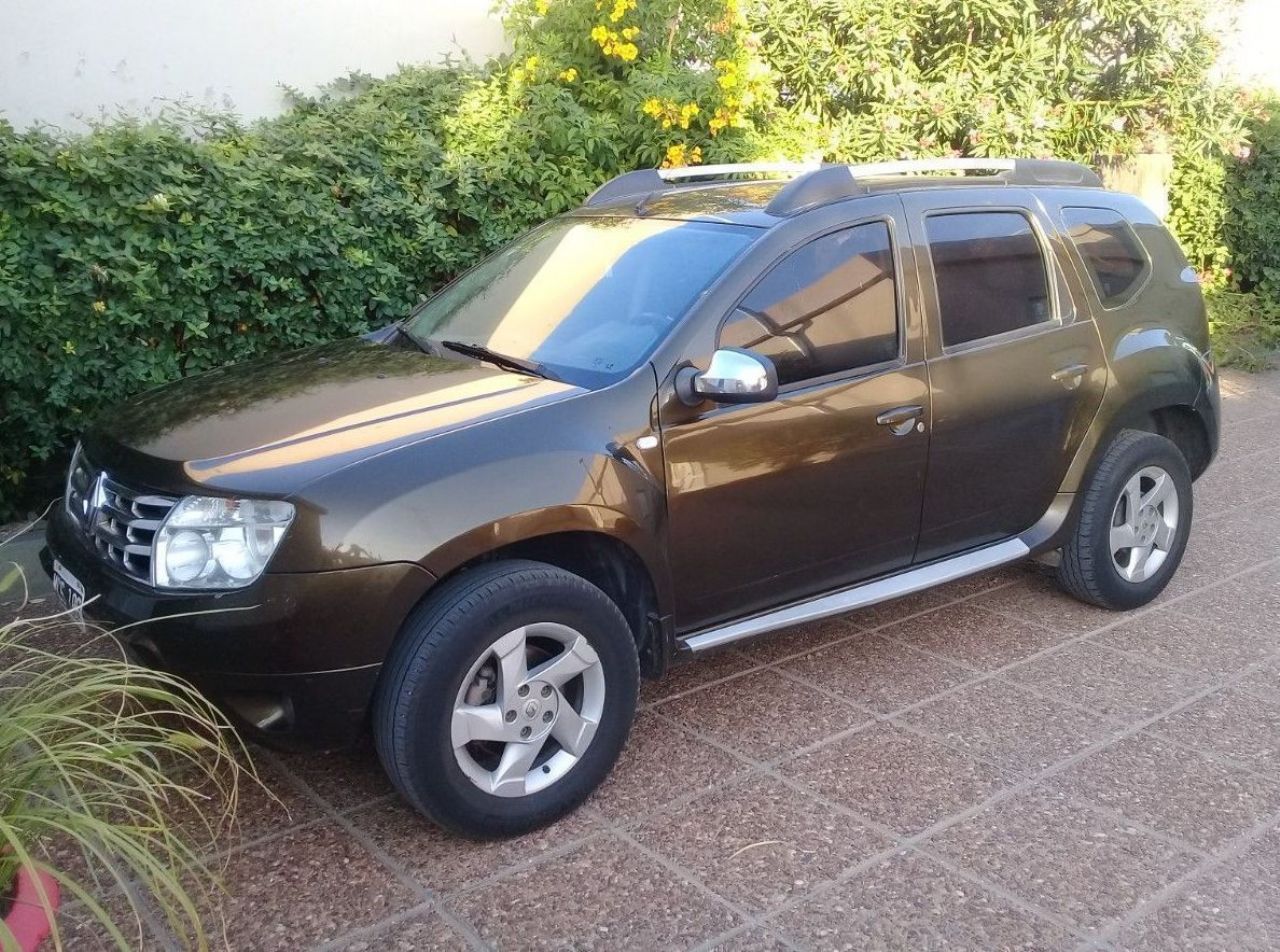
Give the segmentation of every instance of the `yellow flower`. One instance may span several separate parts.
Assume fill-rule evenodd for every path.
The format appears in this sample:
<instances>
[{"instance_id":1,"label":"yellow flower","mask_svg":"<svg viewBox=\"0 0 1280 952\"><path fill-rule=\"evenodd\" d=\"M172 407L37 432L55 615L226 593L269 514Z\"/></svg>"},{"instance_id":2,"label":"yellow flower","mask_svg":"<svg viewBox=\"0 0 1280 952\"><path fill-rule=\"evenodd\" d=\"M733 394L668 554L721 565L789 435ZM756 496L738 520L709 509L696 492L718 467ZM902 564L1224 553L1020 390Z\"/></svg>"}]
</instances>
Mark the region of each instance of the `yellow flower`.
<instances>
[{"instance_id":1,"label":"yellow flower","mask_svg":"<svg viewBox=\"0 0 1280 952\"><path fill-rule=\"evenodd\" d=\"M655 98L650 98L643 103L642 111L647 115L656 118L662 113L663 109L661 102Z\"/></svg>"},{"instance_id":2,"label":"yellow flower","mask_svg":"<svg viewBox=\"0 0 1280 952\"><path fill-rule=\"evenodd\" d=\"M702 161L702 153L700 147L695 147L688 153L688 164L700 164Z\"/></svg>"},{"instance_id":3,"label":"yellow flower","mask_svg":"<svg viewBox=\"0 0 1280 952\"><path fill-rule=\"evenodd\" d=\"M608 30L602 25L597 25L592 30L590 34L591 39L600 44L604 44L608 37Z\"/></svg>"},{"instance_id":4,"label":"yellow flower","mask_svg":"<svg viewBox=\"0 0 1280 952\"><path fill-rule=\"evenodd\" d=\"M631 61L636 59L638 54L638 49L636 45L631 43L627 43L617 47L617 55L625 61Z\"/></svg>"},{"instance_id":5,"label":"yellow flower","mask_svg":"<svg viewBox=\"0 0 1280 952\"><path fill-rule=\"evenodd\" d=\"M664 163L664 167L673 167L683 165L685 160L685 148L683 144L678 144L667 147Z\"/></svg>"},{"instance_id":6,"label":"yellow flower","mask_svg":"<svg viewBox=\"0 0 1280 952\"><path fill-rule=\"evenodd\" d=\"M726 128L734 121L734 115L730 110L723 107L717 107L715 112L708 125L711 133L713 135Z\"/></svg>"},{"instance_id":7,"label":"yellow flower","mask_svg":"<svg viewBox=\"0 0 1280 952\"><path fill-rule=\"evenodd\" d=\"M640 34L640 28L633 26L622 29L622 35L626 40L631 40Z\"/></svg>"},{"instance_id":8,"label":"yellow flower","mask_svg":"<svg viewBox=\"0 0 1280 952\"><path fill-rule=\"evenodd\" d=\"M536 0L535 7L538 15L545 16L549 9L549 0Z\"/></svg>"},{"instance_id":9,"label":"yellow flower","mask_svg":"<svg viewBox=\"0 0 1280 952\"><path fill-rule=\"evenodd\" d=\"M726 74L718 77L718 82L722 89L730 89L737 85L738 77L734 74Z\"/></svg>"},{"instance_id":10,"label":"yellow flower","mask_svg":"<svg viewBox=\"0 0 1280 952\"><path fill-rule=\"evenodd\" d=\"M95 313L100 314L104 313L107 309L106 303L101 300L95 300L92 305L92 308Z\"/></svg>"},{"instance_id":11,"label":"yellow flower","mask_svg":"<svg viewBox=\"0 0 1280 952\"><path fill-rule=\"evenodd\" d=\"M571 67L559 73L559 78L564 81L570 83L576 81L578 74L576 68Z\"/></svg>"},{"instance_id":12,"label":"yellow flower","mask_svg":"<svg viewBox=\"0 0 1280 952\"><path fill-rule=\"evenodd\" d=\"M539 61L539 57L536 55L532 55L527 58L524 65L526 70L530 73L533 73L537 68Z\"/></svg>"},{"instance_id":13,"label":"yellow flower","mask_svg":"<svg viewBox=\"0 0 1280 952\"><path fill-rule=\"evenodd\" d=\"M662 128L666 129L670 129L672 125L672 121L668 118L664 118L662 121Z\"/></svg>"}]
</instances>

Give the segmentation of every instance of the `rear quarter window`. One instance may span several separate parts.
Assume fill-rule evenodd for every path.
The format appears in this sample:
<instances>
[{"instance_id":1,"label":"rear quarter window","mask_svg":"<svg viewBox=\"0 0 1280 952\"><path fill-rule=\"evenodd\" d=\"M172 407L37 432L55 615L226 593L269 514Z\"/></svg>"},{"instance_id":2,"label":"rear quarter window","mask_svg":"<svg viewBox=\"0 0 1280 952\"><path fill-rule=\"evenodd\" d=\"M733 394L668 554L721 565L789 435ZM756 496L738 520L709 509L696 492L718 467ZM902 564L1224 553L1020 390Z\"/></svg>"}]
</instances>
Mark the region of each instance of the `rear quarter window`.
<instances>
[{"instance_id":1,"label":"rear quarter window","mask_svg":"<svg viewBox=\"0 0 1280 952\"><path fill-rule=\"evenodd\" d=\"M1140 240L1128 221L1115 210L1089 207L1064 207L1061 213L1071 241L1080 255L1104 307L1115 308L1131 302L1144 285L1150 270L1150 260Z\"/></svg>"}]
</instances>

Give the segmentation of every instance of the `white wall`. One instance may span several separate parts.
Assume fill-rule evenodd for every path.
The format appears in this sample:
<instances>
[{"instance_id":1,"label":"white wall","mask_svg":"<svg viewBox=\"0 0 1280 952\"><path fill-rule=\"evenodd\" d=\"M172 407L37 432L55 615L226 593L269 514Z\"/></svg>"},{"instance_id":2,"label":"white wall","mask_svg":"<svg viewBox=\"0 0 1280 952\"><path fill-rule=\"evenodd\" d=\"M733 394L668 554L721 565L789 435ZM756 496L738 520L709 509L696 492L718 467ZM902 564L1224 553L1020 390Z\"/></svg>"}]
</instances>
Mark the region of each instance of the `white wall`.
<instances>
[{"instance_id":1,"label":"white wall","mask_svg":"<svg viewBox=\"0 0 1280 952\"><path fill-rule=\"evenodd\" d=\"M402 63L437 61L450 52L482 60L503 47L501 24L490 12L493 0L0 0L0 114L20 128L38 122L76 129L84 124L79 119L123 110L136 115L152 113L167 100L183 99L194 103L231 109L248 118L274 114L283 107L280 82L308 92L355 69L380 77Z\"/></svg>"},{"instance_id":2,"label":"white wall","mask_svg":"<svg viewBox=\"0 0 1280 952\"><path fill-rule=\"evenodd\" d=\"M1280 52L1276 49L1280 41L1280 0L1243 0L1233 22L1226 25L1227 34L1221 65L1225 73L1242 82L1266 85L1280 91Z\"/></svg>"}]
</instances>

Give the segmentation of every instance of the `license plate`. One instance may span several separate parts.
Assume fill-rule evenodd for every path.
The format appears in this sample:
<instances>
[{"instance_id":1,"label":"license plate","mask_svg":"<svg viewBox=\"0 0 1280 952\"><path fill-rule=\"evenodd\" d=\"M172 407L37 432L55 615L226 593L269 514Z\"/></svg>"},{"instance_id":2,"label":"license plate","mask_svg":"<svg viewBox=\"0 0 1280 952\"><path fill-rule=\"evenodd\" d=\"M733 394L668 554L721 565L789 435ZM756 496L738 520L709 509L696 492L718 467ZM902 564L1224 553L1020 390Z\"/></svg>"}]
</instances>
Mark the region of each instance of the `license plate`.
<instances>
[{"instance_id":1,"label":"license plate","mask_svg":"<svg viewBox=\"0 0 1280 952\"><path fill-rule=\"evenodd\" d=\"M85 590L84 586L71 571L55 559L53 565L52 585L55 595L64 607L75 612L78 618L85 599Z\"/></svg>"}]
</instances>

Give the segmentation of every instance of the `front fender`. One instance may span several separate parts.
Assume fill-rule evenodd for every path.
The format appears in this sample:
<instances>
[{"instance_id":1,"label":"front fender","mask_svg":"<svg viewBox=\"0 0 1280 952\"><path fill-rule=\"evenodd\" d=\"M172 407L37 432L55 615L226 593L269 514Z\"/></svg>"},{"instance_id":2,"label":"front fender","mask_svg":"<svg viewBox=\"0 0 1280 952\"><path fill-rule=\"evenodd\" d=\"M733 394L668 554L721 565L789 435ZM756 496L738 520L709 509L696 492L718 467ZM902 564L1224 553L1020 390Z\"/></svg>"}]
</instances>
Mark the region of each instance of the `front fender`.
<instances>
[{"instance_id":1,"label":"front fender","mask_svg":"<svg viewBox=\"0 0 1280 952\"><path fill-rule=\"evenodd\" d=\"M503 546L550 533L581 531L609 535L632 549L646 565L660 593L669 589L664 548L666 513L661 447L657 440L640 439L655 434L650 412L656 385L651 370L609 389L507 419L466 427L335 472L309 485L297 498L298 517L272 568L276 571L313 571L340 566L413 561L439 578L465 562Z\"/></svg>"}]
</instances>

